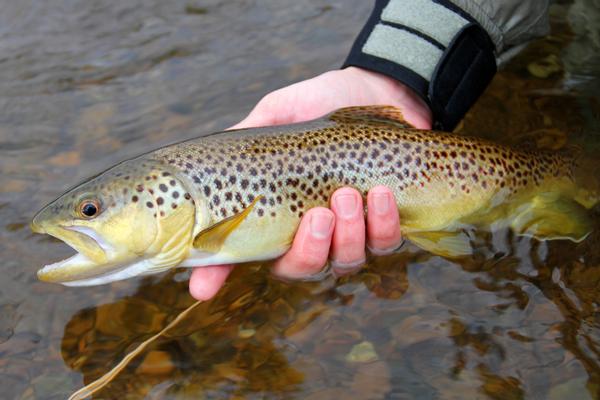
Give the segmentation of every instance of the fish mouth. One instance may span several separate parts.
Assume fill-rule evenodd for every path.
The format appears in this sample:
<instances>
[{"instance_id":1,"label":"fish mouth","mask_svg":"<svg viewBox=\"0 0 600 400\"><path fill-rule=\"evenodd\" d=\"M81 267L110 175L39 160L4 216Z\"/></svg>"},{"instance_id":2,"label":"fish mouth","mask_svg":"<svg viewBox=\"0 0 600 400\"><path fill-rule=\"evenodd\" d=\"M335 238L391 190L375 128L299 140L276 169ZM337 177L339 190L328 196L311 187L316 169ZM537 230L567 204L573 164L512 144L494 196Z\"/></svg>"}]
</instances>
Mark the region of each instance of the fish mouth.
<instances>
[{"instance_id":1,"label":"fish mouth","mask_svg":"<svg viewBox=\"0 0 600 400\"><path fill-rule=\"evenodd\" d=\"M68 284L69 282L96 277L114 269L115 267L114 263L109 262L109 255L115 251L106 241L91 228L80 226L56 226L46 227L38 225L34 222L31 227L34 232L48 234L64 242L76 251L76 254L68 258L45 266L36 273L40 280L47 282Z\"/></svg>"}]
</instances>

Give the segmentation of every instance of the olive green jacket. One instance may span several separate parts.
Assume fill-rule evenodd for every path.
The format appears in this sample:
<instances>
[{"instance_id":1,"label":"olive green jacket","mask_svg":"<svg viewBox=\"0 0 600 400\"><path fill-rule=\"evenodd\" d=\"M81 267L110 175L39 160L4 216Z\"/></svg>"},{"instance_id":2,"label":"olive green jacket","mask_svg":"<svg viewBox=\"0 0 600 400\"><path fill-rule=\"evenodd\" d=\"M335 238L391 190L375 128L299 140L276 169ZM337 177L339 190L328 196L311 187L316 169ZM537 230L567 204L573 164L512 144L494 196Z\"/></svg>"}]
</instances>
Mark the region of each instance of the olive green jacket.
<instances>
[{"instance_id":1,"label":"olive green jacket","mask_svg":"<svg viewBox=\"0 0 600 400\"><path fill-rule=\"evenodd\" d=\"M500 57L500 61L513 53L515 48L536 37L546 35L549 31L548 13L549 1L545 0L449 0L453 3L472 16L489 34L496 47L496 54Z\"/></svg>"}]
</instances>

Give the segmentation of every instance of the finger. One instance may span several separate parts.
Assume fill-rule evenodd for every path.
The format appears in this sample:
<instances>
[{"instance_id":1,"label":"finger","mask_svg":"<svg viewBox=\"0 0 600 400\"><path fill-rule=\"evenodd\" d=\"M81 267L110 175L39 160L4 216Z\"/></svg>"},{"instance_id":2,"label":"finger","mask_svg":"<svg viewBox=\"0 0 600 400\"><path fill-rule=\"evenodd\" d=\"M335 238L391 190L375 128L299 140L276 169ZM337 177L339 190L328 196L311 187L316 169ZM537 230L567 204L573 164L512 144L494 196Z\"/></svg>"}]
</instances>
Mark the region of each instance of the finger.
<instances>
[{"instance_id":1,"label":"finger","mask_svg":"<svg viewBox=\"0 0 600 400\"><path fill-rule=\"evenodd\" d=\"M335 191L332 196L331 207L336 216L335 229L333 234L331 256L333 266L337 268L348 268L363 264L366 258L365 253L365 228L364 211L362 198L357 190L350 188L342 188Z\"/></svg>"},{"instance_id":2,"label":"finger","mask_svg":"<svg viewBox=\"0 0 600 400\"><path fill-rule=\"evenodd\" d=\"M191 296L198 300L208 300L215 296L223 285L227 277L233 268L233 265L220 265L216 266L211 266L195 268L192 272L189 283L189 289Z\"/></svg>"},{"instance_id":3,"label":"finger","mask_svg":"<svg viewBox=\"0 0 600 400\"><path fill-rule=\"evenodd\" d=\"M398 248L402 241L399 216L398 211L393 193L390 189L384 186L376 186L369 191L367 198L367 226L368 248L375 254L387 254Z\"/></svg>"},{"instance_id":4,"label":"finger","mask_svg":"<svg viewBox=\"0 0 600 400\"><path fill-rule=\"evenodd\" d=\"M297 278L306 277L318 273L327 263L331 241L334 229L335 219L333 212L326 208L319 207L308 210L302 219L294 239L291 249L274 264L274 273L280 277L289 278Z\"/></svg>"}]
</instances>

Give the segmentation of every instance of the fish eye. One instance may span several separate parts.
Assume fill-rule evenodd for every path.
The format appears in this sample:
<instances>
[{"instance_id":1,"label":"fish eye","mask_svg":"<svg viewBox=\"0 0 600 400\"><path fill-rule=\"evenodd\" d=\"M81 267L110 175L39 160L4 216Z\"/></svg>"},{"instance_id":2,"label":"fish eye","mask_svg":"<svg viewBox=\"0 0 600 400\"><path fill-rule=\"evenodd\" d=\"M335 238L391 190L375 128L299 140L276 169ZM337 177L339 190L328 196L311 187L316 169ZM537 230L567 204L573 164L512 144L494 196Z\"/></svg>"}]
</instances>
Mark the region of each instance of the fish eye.
<instances>
[{"instance_id":1,"label":"fish eye","mask_svg":"<svg viewBox=\"0 0 600 400\"><path fill-rule=\"evenodd\" d=\"M100 210L100 206L97 200L85 200L80 203L79 208L79 213L82 217L86 218L90 218L94 217L99 214Z\"/></svg>"}]
</instances>

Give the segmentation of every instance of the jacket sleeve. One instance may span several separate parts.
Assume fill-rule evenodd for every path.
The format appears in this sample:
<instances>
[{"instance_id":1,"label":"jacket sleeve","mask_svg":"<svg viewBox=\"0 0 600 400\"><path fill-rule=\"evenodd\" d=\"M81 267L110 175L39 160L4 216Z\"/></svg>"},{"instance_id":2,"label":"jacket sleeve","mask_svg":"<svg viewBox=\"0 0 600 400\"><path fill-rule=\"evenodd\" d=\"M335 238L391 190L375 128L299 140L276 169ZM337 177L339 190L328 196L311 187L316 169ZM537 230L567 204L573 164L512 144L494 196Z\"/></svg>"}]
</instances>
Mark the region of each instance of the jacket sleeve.
<instances>
[{"instance_id":1,"label":"jacket sleeve","mask_svg":"<svg viewBox=\"0 0 600 400\"><path fill-rule=\"evenodd\" d=\"M409 86L427 102L433 113L435 126L442 129L452 130L484 90L495 74L498 62L508 57L513 49L533 38L548 33L548 0L376 0L373 12L357 38L344 65L361 67L393 77Z\"/></svg>"},{"instance_id":2,"label":"jacket sleeve","mask_svg":"<svg viewBox=\"0 0 600 400\"><path fill-rule=\"evenodd\" d=\"M496 53L500 58L506 52L535 38L549 34L549 23L548 16L549 0L451 0L454 4L472 16L487 32L494 43Z\"/></svg>"}]
</instances>

